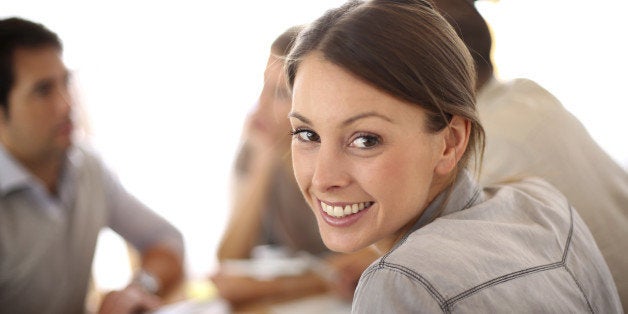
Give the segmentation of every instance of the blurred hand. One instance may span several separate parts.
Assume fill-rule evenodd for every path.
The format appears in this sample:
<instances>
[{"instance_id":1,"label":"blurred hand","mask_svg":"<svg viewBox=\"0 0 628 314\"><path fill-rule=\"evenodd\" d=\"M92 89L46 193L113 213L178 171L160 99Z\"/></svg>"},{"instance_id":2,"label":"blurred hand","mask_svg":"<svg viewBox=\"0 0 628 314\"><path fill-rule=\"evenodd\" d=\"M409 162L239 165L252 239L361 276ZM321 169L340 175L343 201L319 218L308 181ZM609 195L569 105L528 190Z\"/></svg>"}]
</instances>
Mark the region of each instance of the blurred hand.
<instances>
[{"instance_id":1,"label":"blurred hand","mask_svg":"<svg viewBox=\"0 0 628 314\"><path fill-rule=\"evenodd\" d=\"M237 306L249 303L263 302L284 301L300 298L305 296L323 292L327 289L326 284L322 279L315 274L310 272L299 275L291 276L282 276L267 280L259 280L254 278L238 275L231 275L219 271L211 276L210 278L216 287L221 298L229 301L231 305Z\"/></svg>"},{"instance_id":2,"label":"blurred hand","mask_svg":"<svg viewBox=\"0 0 628 314\"><path fill-rule=\"evenodd\" d=\"M256 110L249 115L245 121L245 132L249 137L254 138L266 145L271 145L281 140L283 136L287 135L289 130L284 128L285 124L280 123L274 119L263 115Z\"/></svg>"},{"instance_id":3,"label":"blurred hand","mask_svg":"<svg viewBox=\"0 0 628 314\"><path fill-rule=\"evenodd\" d=\"M290 147L290 126L287 117L278 117L273 114L269 114L265 109L259 105L246 119L244 127L244 134L249 144L255 151L255 155L260 154L274 154L280 157L288 151Z\"/></svg>"},{"instance_id":4,"label":"blurred hand","mask_svg":"<svg viewBox=\"0 0 628 314\"><path fill-rule=\"evenodd\" d=\"M112 291L105 296L100 308L99 314L110 314L108 313L123 314L140 313L158 308L161 304L160 298L146 292L136 285L129 285L124 290L118 291Z\"/></svg>"}]
</instances>

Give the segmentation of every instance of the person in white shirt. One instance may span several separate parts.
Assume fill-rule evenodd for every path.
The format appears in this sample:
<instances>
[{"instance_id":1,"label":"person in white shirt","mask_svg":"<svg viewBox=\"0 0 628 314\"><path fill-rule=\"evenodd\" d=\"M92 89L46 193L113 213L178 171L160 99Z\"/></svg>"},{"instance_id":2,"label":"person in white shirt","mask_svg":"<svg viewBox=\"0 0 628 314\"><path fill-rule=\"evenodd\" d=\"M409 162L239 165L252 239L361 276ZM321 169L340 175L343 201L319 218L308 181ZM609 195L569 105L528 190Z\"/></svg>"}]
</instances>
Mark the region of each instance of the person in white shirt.
<instances>
[{"instance_id":1,"label":"person in white shirt","mask_svg":"<svg viewBox=\"0 0 628 314\"><path fill-rule=\"evenodd\" d=\"M624 307L624 311L628 311L628 242L622 240L628 238L628 173L609 156L592 138L578 119L565 109L559 100L538 84L528 79L517 79L505 82L495 78L491 58L492 39L487 24L470 0L432 0L438 9L454 28L472 53L478 74L478 110L486 133L487 141L480 177L481 184L502 182L529 176L538 176L548 181L561 191L574 206L591 231L611 271Z\"/></svg>"}]
</instances>

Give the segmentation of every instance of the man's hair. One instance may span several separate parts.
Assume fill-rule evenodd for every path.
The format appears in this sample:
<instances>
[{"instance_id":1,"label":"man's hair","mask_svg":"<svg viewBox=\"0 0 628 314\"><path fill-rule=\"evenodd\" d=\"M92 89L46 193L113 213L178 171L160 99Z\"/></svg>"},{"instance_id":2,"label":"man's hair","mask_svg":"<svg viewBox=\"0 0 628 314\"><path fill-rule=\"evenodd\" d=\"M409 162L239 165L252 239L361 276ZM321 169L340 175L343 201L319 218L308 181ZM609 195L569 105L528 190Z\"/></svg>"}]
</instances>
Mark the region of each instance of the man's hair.
<instances>
[{"instance_id":1,"label":"man's hair","mask_svg":"<svg viewBox=\"0 0 628 314\"><path fill-rule=\"evenodd\" d=\"M62 51L62 43L58 36L41 24L33 22L21 18L14 17L0 20L0 110L4 110L8 115L8 99L9 93L14 83L14 55L16 50L20 48L25 48L29 49L47 47L55 47Z\"/></svg>"},{"instance_id":2,"label":"man's hair","mask_svg":"<svg viewBox=\"0 0 628 314\"><path fill-rule=\"evenodd\" d=\"M486 22L474 5L476 0L431 0L435 7L452 26L469 50L474 60L478 77L478 83L482 83L493 75L493 66L491 60L492 39L490 31Z\"/></svg>"}]
</instances>

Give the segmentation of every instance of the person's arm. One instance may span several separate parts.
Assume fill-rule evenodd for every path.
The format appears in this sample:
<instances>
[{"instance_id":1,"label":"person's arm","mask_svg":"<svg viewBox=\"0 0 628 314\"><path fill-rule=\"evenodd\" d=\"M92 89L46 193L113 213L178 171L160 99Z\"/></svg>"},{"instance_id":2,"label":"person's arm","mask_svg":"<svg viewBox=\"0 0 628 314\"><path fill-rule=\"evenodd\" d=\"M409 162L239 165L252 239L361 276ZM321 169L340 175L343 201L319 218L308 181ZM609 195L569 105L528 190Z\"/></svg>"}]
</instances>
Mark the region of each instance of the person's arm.
<instances>
[{"instance_id":1,"label":"person's arm","mask_svg":"<svg viewBox=\"0 0 628 314\"><path fill-rule=\"evenodd\" d=\"M170 290L183 276L183 264L184 248L182 235L178 230L163 218L150 210L132 196L127 194L124 202L111 211L110 228L132 245L139 252L141 259L141 270L154 277L158 283L158 290L150 292L160 295Z\"/></svg>"},{"instance_id":2,"label":"person's arm","mask_svg":"<svg viewBox=\"0 0 628 314\"><path fill-rule=\"evenodd\" d=\"M141 269L132 283L144 284L139 281L141 275L156 276L156 289L149 286L149 290L159 296L165 296L176 287L181 284L181 280L183 277L183 262L181 256L167 246L158 244L147 249L142 254ZM148 287L141 286L145 289Z\"/></svg>"},{"instance_id":3,"label":"person's arm","mask_svg":"<svg viewBox=\"0 0 628 314\"><path fill-rule=\"evenodd\" d=\"M142 255L142 264L141 269L130 284L122 290L109 292L104 298L101 304L99 314L128 313L135 313L139 311L146 311L158 308L162 303L161 297L165 296L179 284L183 276L182 259L176 252L167 246L157 245L145 250Z\"/></svg>"},{"instance_id":4,"label":"person's arm","mask_svg":"<svg viewBox=\"0 0 628 314\"><path fill-rule=\"evenodd\" d=\"M244 165L236 165L244 169L236 169L232 189L232 206L229 221L221 240L217 253L218 260L248 258L253 247L258 244L262 222L264 207L267 206L275 159L272 152L261 153L253 151L246 145L243 149L244 156L240 156Z\"/></svg>"},{"instance_id":5,"label":"person's arm","mask_svg":"<svg viewBox=\"0 0 628 314\"><path fill-rule=\"evenodd\" d=\"M166 220L148 208L133 196L127 192L113 174L105 171L105 176L108 199L109 215L109 227L127 241L141 254L141 268L125 289L107 294L102 303L100 313L130 313L135 311L152 309L160 303L161 297L179 284L184 275L183 266L184 247L183 238L180 232Z\"/></svg>"},{"instance_id":6,"label":"person's arm","mask_svg":"<svg viewBox=\"0 0 628 314\"><path fill-rule=\"evenodd\" d=\"M221 297L228 301L235 307L241 307L253 304L269 303L285 301L327 291L328 287L327 282L317 275L310 272L301 275L295 276L280 277L269 280L259 280L250 277L229 275L219 272L211 277L212 282L215 284Z\"/></svg>"},{"instance_id":7,"label":"person's arm","mask_svg":"<svg viewBox=\"0 0 628 314\"><path fill-rule=\"evenodd\" d=\"M161 304L161 300L157 296L147 293L137 286L131 285L122 290L109 292L102 300L98 313L101 314L130 314L157 309Z\"/></svg>"},{"instance_id":8,"label":"person's arm","mask_svg":"<svg viewBox=\"0 0 628 314\"><path fill-rule=\"evenodd\" d=\"M217 253L218 260L222 261L226 259L240 259L249 258L253 247L260 244L260 237L264 212L268 202L273 176L277 168L281 166L282 158L288 151L282 148L287 143L279 142L260 130L253 130L249 119L245 131L246 140L242 147L236 162L231 190L232 196L229 222L222 237Z\"/></svg>"}]
</instances>

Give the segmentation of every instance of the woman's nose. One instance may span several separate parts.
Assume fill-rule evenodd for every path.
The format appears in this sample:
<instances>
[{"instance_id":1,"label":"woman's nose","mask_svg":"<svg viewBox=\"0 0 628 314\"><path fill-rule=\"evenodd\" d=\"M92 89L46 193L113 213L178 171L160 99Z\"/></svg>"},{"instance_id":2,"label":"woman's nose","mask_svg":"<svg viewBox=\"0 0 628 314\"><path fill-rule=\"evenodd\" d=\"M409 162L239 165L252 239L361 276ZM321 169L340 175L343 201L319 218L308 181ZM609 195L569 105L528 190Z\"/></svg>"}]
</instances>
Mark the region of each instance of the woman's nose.
<instances>
[{"instance_id":1,"label":"woman's nose","mask_svg":"<svg viewBox=\"0 0 628 314\"><path fill-rule=\"evenodd\" d=\"M335 190L345 187L350 183L351 176L347 171L346 162L346 158L340 149L329 146L321 145L316 158L315 167L312 180L312 184L318 191L325 192Z\"/></svg>"}]
</instances>

